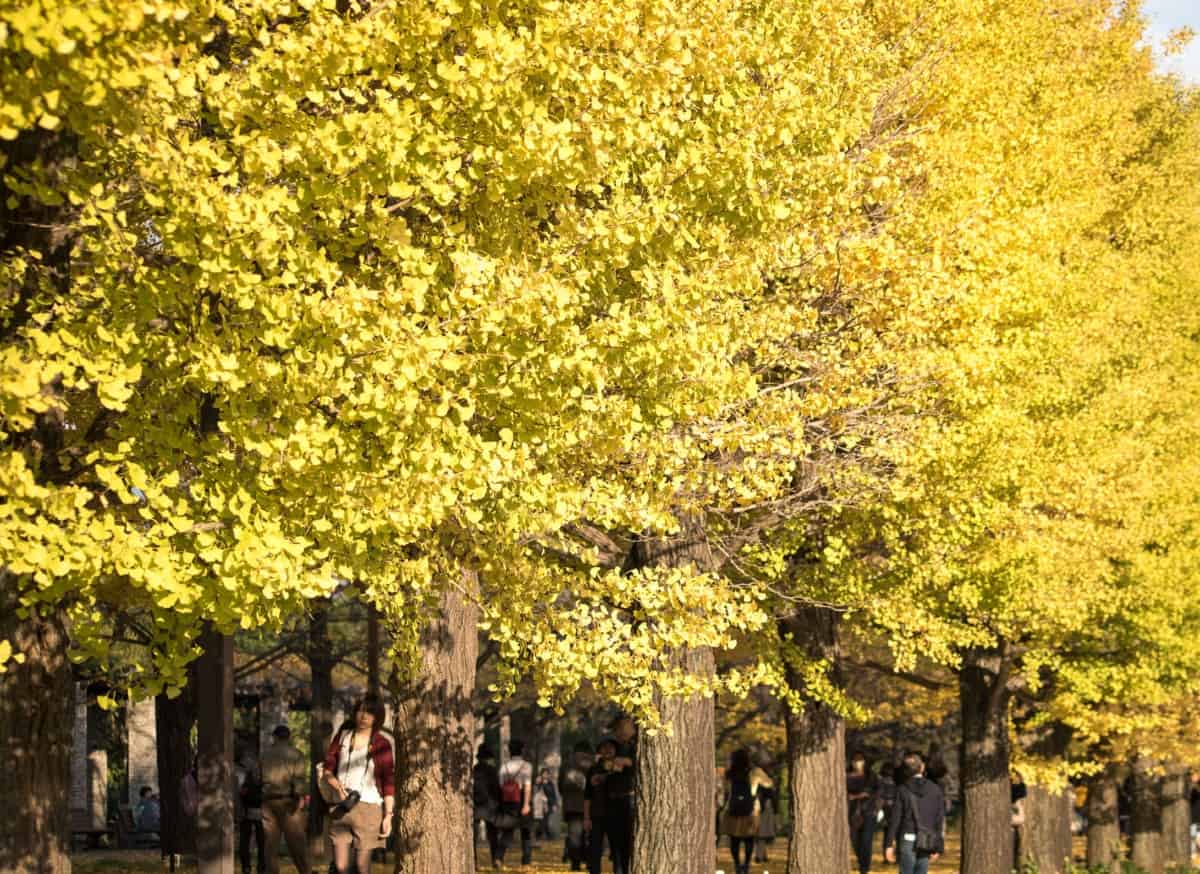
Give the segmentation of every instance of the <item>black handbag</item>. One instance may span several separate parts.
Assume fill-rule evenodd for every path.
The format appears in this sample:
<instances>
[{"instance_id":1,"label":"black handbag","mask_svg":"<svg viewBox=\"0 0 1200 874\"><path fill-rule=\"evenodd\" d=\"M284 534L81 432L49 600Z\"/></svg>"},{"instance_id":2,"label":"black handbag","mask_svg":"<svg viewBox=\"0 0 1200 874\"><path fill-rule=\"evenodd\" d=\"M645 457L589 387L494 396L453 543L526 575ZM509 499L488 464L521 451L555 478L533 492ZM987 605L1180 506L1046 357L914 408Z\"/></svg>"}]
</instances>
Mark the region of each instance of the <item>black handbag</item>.
<instances>
[{"instance_id":1,"label":"black handbag","mask_svg":"<svg viewBox=\"0 0 1200 874\"><path fill-rule=\"evenodd\" d=\"M355 790L351 790L343 800L331 808L330 815L333 819L340 819L356 806L360 799L360 793Z\"/></svg>"}]
</instances>

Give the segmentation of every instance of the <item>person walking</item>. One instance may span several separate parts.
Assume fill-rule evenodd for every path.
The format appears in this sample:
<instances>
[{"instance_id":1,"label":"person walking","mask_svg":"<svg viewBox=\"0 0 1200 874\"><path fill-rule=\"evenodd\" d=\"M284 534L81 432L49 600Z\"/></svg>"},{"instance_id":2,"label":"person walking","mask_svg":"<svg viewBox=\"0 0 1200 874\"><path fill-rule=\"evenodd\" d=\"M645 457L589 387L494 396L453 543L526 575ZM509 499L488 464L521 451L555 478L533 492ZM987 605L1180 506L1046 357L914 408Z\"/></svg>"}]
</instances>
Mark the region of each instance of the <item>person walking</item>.
<instances>
[{"instance_id":1,"label":"person walking","mask_svg":"<svg viewBox=\"0 0 1200 874\"><path fill-rule=\"evenodd\" d=\"M370 871L373 851L386 843L392 829L395 794L395 760L391 741L382 730L385 714L382 698L373 693L369 693L355 703L351 717L335 735L325 758L325 779L336 794L343 799L330 810L329 839L333 847L334 864L338 874L347 874L355 870L363 874Z\"/></svg>"},{"instance_id":2,"label":"person walking","mask_svg":"<svg viewBox=\"0 0 1200 874\"><path fill-rule=\"evenodd\" d=\"M261 770L253 754L247 750L240 757L236 772L238 786L239 858L242 874L251 874L251 842L257 848L257 874L266 874L267 869L264 826L263 821L263 790Z\"/></svg>"},{"instance_id":3,"label":"person walking","mask_svg":"<svg viewBox=\"0 0 1200 874\"><path fill-rule=\"evenodd\" d=\"M1013 868L1019 868L1022 862L1025 826L1026 822L1026 800L1028 793L1027 787L1018 771L1013 770L1010 775L1010 801L1011 805L1010 816L1012 835Z\"/></svg>"},{"instance_id":4,"label":"person walking","mask_svg":"<svg viewBox=\"0 0 1200 874\"><path fill-rule=\"evenodd\" d=\"M856 858L859 874L869 874L873 853L873 842L877 824L877 813L879 809L879 786L877 778L868 767L865 754L860 750L853 752L847 778L849 825L852 848Z\"/></svg>"},{"instance_id":5,"label":"person walking","mask_svg":"<svg viewBox=\"0 0 1200 874\"><path fill-rule=\"evenodd\" d=\"M606 834L612 855L614 874L629 874L632 851L635 795L637 764L637 742L635 722L629 716L618 716L611 725L616 752L610 761L610 770L605 783Z\"/></svg>"},{"instance_id":6,"label":"person walking","mask_svg":"<svg viewBox=\"0 0 1200 874\"><path fill-rule=\"evenodd\" d=\"M539 848L541 840L546 836L546 821L549 814L549 801L546 795L544 787L539 777L534 783L532 800L533 836L534 846Z\"/></svg>"},{"instance_id":7,"label":"person walking","mask_svg":"<svg viewBox=\"0 0 1200 874\"><path fill-rule=\"evenodd\" d=\"M488 746L482 743L478 749L476 762L472 776L473 806L472 832L473 844L477 842L479 826L483 824L489 850L491 864L493 868L498 867L498 833L496 821L500 811L500 791L499 772L495 762L495 752ZM476 869L480 867L476 857Z\"/></svg>"},{"instance_id":8,"label":"person walking","mask_svg":"<svg viewBox=\"0 0 1200 874\"><path fill-rule=\"evenodd\" d=\"M944 798L940 787L924 777L924 761L918 753L909 753L904 760L905 773L910 775L897 790L896 801L888 828L885 855L889 863L899 862L899 874L928 874L930 862L937 860L944 851Z\"/></svg>"},{"instance_id":9,"label":"person walking","mask_svg":"<svg viewBox=\"0 0 1200 874\"><path fill-rule=\"evenodd\" d=\"M768 849L775 839L777 831L777 817L778 793L775 782L770 777L766 769L772 765L771 757L763 751L758 758L757 768L766 779L760 782L756 797L759 805L759 830L754 845L754 862L769 863Z\"/></svg>"},{"instance_id":10,"label":"person walking","mask_svg":"<svg viewBox=\"0 0 1200 874\"><path fill-rule=\"evenodd\" d=\"M307 851L304 812L308 782L307 765L303 756L290 741L290 729L285 725L279 725L273 731L273 741L264 753L261 760L262 790L262 817L266 859L268 874L279 874L279 847L281 838L285 840L291 857L300 874L311 874Z\"/></svg>"},{"instance_id":11,"label":"person walking","mask_svg":"<svg viewBox=\"0 0 1200 874\"><path fill-rule=\"evenodd\" d=\"M587 836L587 862L589 874L601 874L602 864L607 834L607 796L606 783L612 768L611 763L616 751L616 742L610 738L606 738L597 745L597 759L587 773L587 784L584 795L584 829Z\"/></svg>"},{"instance_id":12,"label":"person walking","mask_svg":"<svg viewBox=\"0 0 1200 874\"><path fill-rule=\"evenodd\" d=\"M1200 771L1192 770L1189 775L1190 840L1191 854L1194 858L1200 851Z\"/></svg>"},{"instance_id":13,"label":"person walking","mask_svg":"<svg viewBox=\"0 0 1200 874\"><path fill-rule=\"evenodd\" d=\"M529 866L532 861L532 808L533 766L523 758L524 742L517 738L509 742L510 759L501 766L499 773L501 802L500 831L498 846L497 867L503 867L504 860L515 833L519 829L522 847L521 866Z\"/></svg>"},{"instance_id":14,"label":"person walking","mask_svg":"<svg viewBox=\"0 0 1200 874\"><path fill-rule=\"evenodd\" d=\"M753 846L759 834L761 807L760 789L774 787L770 779L762 769L753 767L748 749L738 749L732 755L725 773L725 793L721 831L729 837L730 848L736 874L748 874Z\"/></svg>"},{"instance_id":15,"label":"person walking","mask_svg":"<svg viewBox=\"0 0 1200 874\"><path fill-rule=\"evenodd\" d=\"M558 781L558 791L561 801L565 836L562 862L569 863L571 871L581 871L586 861L586 842L585 819L586 807L585 794L588 782L588 772L592 764L591 746L584 740L575 745L571 759L560 771Z\"/></svg>"},{"instance_id":16,"label":"person walking","mask_svg":"<svg viewBox=\"0 0 1200 874\"><path fill-rule=\"evenodd\" d=\"M877 821L881 827L877 829L881 835L881 851L885 851L887 843L887 830L893 814L898 787L896 777L903 769L902 763L891 761L885 761L879 771L879 800L880 812L877 816Z\"/></svg>"},{"instance_id":17,"label":"person walking","mask_svg":"<svg viewBox=\"0 0 1200 874\"><path fill-rule=\"evenodd\" d=\"M539 773L534 789L536 807L538 794L542 797L542 817L535 833L535 839L540 840L544 838L550 840L555 838L553 822L553 818L559 806L559 800L557 788L551 777L549 769L543 768Z\"/></svg>"}]
</instances>

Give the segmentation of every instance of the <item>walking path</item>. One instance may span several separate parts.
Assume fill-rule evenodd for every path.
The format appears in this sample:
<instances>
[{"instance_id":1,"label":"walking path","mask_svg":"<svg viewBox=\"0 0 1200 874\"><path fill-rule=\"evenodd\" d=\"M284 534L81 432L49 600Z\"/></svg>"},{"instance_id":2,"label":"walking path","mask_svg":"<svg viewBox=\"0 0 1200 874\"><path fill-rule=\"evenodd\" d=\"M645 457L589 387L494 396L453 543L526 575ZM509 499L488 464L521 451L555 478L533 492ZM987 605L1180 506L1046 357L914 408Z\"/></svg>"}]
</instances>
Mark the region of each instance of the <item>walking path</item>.
<instances>
[{"instance_id":1,"label":"walking path","mask_svg":"<svg viewBox=\"0 0 1200 874\"><path fill-rule=\"evenodd\" d=\"M160 874L163 870L158 851L113 851L100 850L77 854L72 857L73 874ZM506 867L506 871L567 872L569 867L561 863L561 843L544 843L535 853L534 865L529 869L523 869L511 864ZM755 863L750 867L751 874L784 874L785 864L786 841L780 840L773 845L772 861L766 864ZM940 874L957 874L958 848L957 835L949 836L948 856L931 867L931 871ZM722 846L714 871L729 874L733 870L727 848ZM885 864L880 853L872 870L874 874L894 874L897 866ZM386 864L376 864L371 874L392 874L394 864L390 861ZM285 862L281 867L281 874L296 874L296 868ZM184 865L181 872L195 872L195 866ZM481 846L481 860L486 854L486 849ZM488 872L492 870L485 865L479 871ZM853 871L848 863L847 874ZM605 872L612 870L606 865Z\"/></svg>"}]
</instances>

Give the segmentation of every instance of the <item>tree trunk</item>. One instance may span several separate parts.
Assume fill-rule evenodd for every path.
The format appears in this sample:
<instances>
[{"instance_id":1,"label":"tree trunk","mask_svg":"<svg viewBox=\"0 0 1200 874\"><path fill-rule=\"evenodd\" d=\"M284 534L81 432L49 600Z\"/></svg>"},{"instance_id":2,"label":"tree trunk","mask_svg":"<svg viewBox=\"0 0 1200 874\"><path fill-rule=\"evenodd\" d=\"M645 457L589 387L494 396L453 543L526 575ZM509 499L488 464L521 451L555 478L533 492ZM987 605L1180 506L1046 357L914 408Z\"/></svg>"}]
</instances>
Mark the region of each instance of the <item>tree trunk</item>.
<instances>
[{"instance_id":1,"label":"tree trunk","mask_svg":"<svg viewBox=\"0 0 1200 874\"><path fill-rule=\"evenodd\" d=\"M192 763L191 734L195 719L195 665L188 669L188 683L174 699L163 693L155 698L156 738L160 794L161 820L160 836L162 855L166 859L195 849L195 831L193 819L184 815L181 807L180 788Z\"/></svg>"},{"instance_id":2,"label":"tree trunk","mask_svg":"<svg viewBox=\"0 0 1200 874\"><path fill-rule=\"evenodd\" d=\"M1037 785L1029 785L1026 803L1026 818L1022 846L1022 860L1033 864L1041 874L1061 874L1070 863L1072 855L1072 838L1071 827L1074 807L1073 795L1069 786L1056 792ZM1070 728L1057 723L1048 727L1047 731L1029 746L1029 753L1048 762L1060 763L1067 751L1071 736Z\"/></svg>"},{"instance_id":3,"label":"tree trunk","mask_svg":"<svg viewBox=\"0 0 1200 874\"><path fill-rule=\"evenodd\" d=\"M1069 788L1055 792L1041 786L1029 785L1025 806L1026 821L1022 844L1022 860L1034 865L1039 874L1062 874L1072 857L1071 822L1074 808L1072 794Z\"/></svg>"},{"instance_id":4,"label":"tree trunk","mask_svg":"<svg viewBox=\"0 0 1200 874\"><path fill-rule=\"evenodd\" d=\"M315 765L323 761L334 731L333 720L333 688L332 673L335 662L328 630L328 606L322 605L317 607L310 620L308 648L311 682L310 740L310 802L307 825L310 844L309 851L313 858L324 856L324 843L321 839L328 806L324 802L317 788Z\"/></svg>"},{"instance_id":5,"label":"tree trunk","mask_svg":"<svg viewBox=\"0 0 1200 874\"><path fill-rule=\"evenodd\" d=\"M1132 843L1131 861L1149 874L1162 874L1164 868L1162 800L1161 777L1153 772L1156 763L1144 757L1136 760L1133 765L1134 785L1133 807L1131 821Z\"/></svg>"},{"instance_id":6,"label":"tree trunk","mask_svg":"<svg viewBox=\"0 0 1200 874\"><path fill-rule=\"evenodd\" d=\"M1009 766L1007 660L999 649L970 651L965 654L959 676L960 702L962 718L962 787L963 805L961 867L962 874L1010 874L1014 861Z\"/></svg>"},{"instance_id":7,"label":"tree trunk","mask_svg":"<svg viewBox=\"0 0 1200 874\"><path fill-rule=\"evenodd\" d=\"M16 874L70 874L70 758L73 746L74 691L68 654L69 640L63 612L51 609L24 619L18 618L16 580L0 570L0 640L11 641L15 652L24 655L24 663L9 662L0 677L0 766L4 775L6 800L4 816L0 816L0 871Z\"/></svg>"},{"instance_id":8,"label":"tree trunk","mask_svg":"<svg viewBox=\"0 0 1200 874\"><path fill-rule=\"evenodd\" d=\"M655 702L672 734L640 735L638 742L637 776L632 874L658 874L669 871L681 874L712 874L715 837L713 802L716 793L714 731L715 712L712 697L697 696L689 699L667 698L655 692ZM673 652L666 663L696 676L711 677L716 665L710 648L696 648Z\"/></svg>"},{"instance_id":9,"label":"tree trunk","mask_svg":"<svg viewBox=\"0 0 1200 874\"><path fill-rule=\"evenodd\" d=\"M197 737L197 781L199 793L199 808L197 816L197 853L199 874L233 874L234 870L233 677L233 640L209 627L201 637L202 652L197 667L198 732Z\"/></svg>"},{"instance_id":10,"label":"tree trunk","mask_svg":"<svg viewBox=\"0 0 1200 874\"><path fill-rule=\"evenodd\" d=\"M366 655L367 687L369 693L379 694L380 690L380 618L378 610L374 604L368 604L368 611L366 628L367 636L366 647L367 651Z\"/></svg>"},{"instance_id":11,"label":"tree trunk","mask_svg":"<svg viewBox=\"0 0 1200 874\"><path fill-rule=\"evenodd\" d=\"M845 721L826 704L808 701L799 713L786 712L791 821L788 846L788 873L793 874L821 871L832 872L846 870L851 851L849 835L845 772ZM789 636L806 658L828 660L833 666L833 682L840 686L838 630L840 616L828 608L806 607L780 622L779 633ZM808 694L802 674L789 664L787 672L789 687L802 695Z\"/></svg>"},{"instance_id":12,"label":"tree trunk","mask_svg":"<svg viewBox=\"0 0 1200 874\"><path fill-rule=\"evenodd\" d=\"M1190 819L1190 784L1188 768L1176 765L1169 768L1162 784L1162 823L1164 862L1167 867L1189 867L1191 862Z\"/></svg>"},{"instance_id":13,"label":"tree trunk","mask_svg":"<svg viewBox=\"0 0 1200 874\"><path fill-rule=\"evenodd\" d=\"M716 835L712 803L715 796L715 710L712 696L698 695L688 699L668 698L656 690L653 701L670 733L642 734L638 740L637 773L631 874L712 874ZM630 561L648 567L692 568L700 574L716 570L716 562L704 536L702 520L696 516L686 516L679 536L669 539L643 539L636 542ZM682 648L665 656L664 666L707 678L715 673L715 658L710 648Z\"/></svg>"},{"instance_id":14,"label":"tree trunk","mask_svg":"<svg viewBox=\"0 0 1200 874\"><path fill-rule=\"evenodd\" d=\"M462 590L448 585L442 594L439 613L421 635L419 664L413 680L399 693L396 739L398 748L397 797L398 849L395 874L435 874L474 871L474 844L472 830L472 776L475 728L473 707L478 649L478 581L476 571L463 570Z\"/></svg>"},{"instance_id":15,"label":"tree trunk","mask_svg":"<svg viewBox=\"0 0 1200 874\"><path fill-rule=\"evenodd\" d=\"M73 747L74 695L68 651L70 643L64 611L56 604L26 617L19 617L19 580L0 566L0 640L10 642L16 654L24 656L24 663L9 662L0 678L0 761L6 789L6 802L0 820L0 871L21 874L56 874L70 871L70 758ZM53 170L72 161L76 151L75 135L65 127L54 132L39 128L23 130L14 138L0 141L0 257L17 251L28 266L22 272L8 275L0 324L0 343L7 347L44 307L46 295L67 295L71 292L70 255L75 235L69 207L51 202L47 196L9 187L8 179L20 179L27 168L41 164L53 189ZM8 420L1 435L7 452L21 452L42 486L62 474L63 419L61 409L54 408L38 415L33 427L19 429ZM49 383L42 393L57 393L59 389Z\"/></svg>"},{"instance_id":16,"label":"tree trunk","mask_svg":"<svg viewBox=\"0 0 1200 874\"><path fill-rule=\"evenodd\" d=\"M1119 872L1122 849L1118 813L1118 794L1116 768L1110 764L1101 772L1091 777L1088 782L1087 807L1087 868L1105 868L1115 873Z\"/></svg>"}]
</instances>

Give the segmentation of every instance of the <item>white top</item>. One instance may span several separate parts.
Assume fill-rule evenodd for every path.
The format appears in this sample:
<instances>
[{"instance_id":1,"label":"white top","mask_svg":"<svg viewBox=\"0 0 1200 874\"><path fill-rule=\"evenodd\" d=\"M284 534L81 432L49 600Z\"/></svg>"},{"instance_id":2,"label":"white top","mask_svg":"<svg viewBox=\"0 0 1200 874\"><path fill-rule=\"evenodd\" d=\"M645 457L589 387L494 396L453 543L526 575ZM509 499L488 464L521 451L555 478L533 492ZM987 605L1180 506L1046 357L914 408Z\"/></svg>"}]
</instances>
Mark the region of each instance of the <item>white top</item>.
<instances>
[{"instance_id":1,"label":"white top","mask_svg":"<svg viewBox=\"0 0 1200 874\"><path fill-rule=\"evenodd\" d=\"M518 783L522 788L533 783L533 769L532 764L520 757L512 757L502 765L499 772L499 780L501 784L512 780Z\"/></svg>"},{"instance_id":2,"label":"white top","mask_svg":"<svg viewBox=\"0 0 1200 874\"><path fill-rule=\"evenodd\" d=\"M358 745L354 744L355 731L343 731L338 760L337 777L347 792L358 791L362 803L382 804L383 800L378 790L375 778L374 763L369 754L369 743Z\"/></svg>"}]
</instances>

